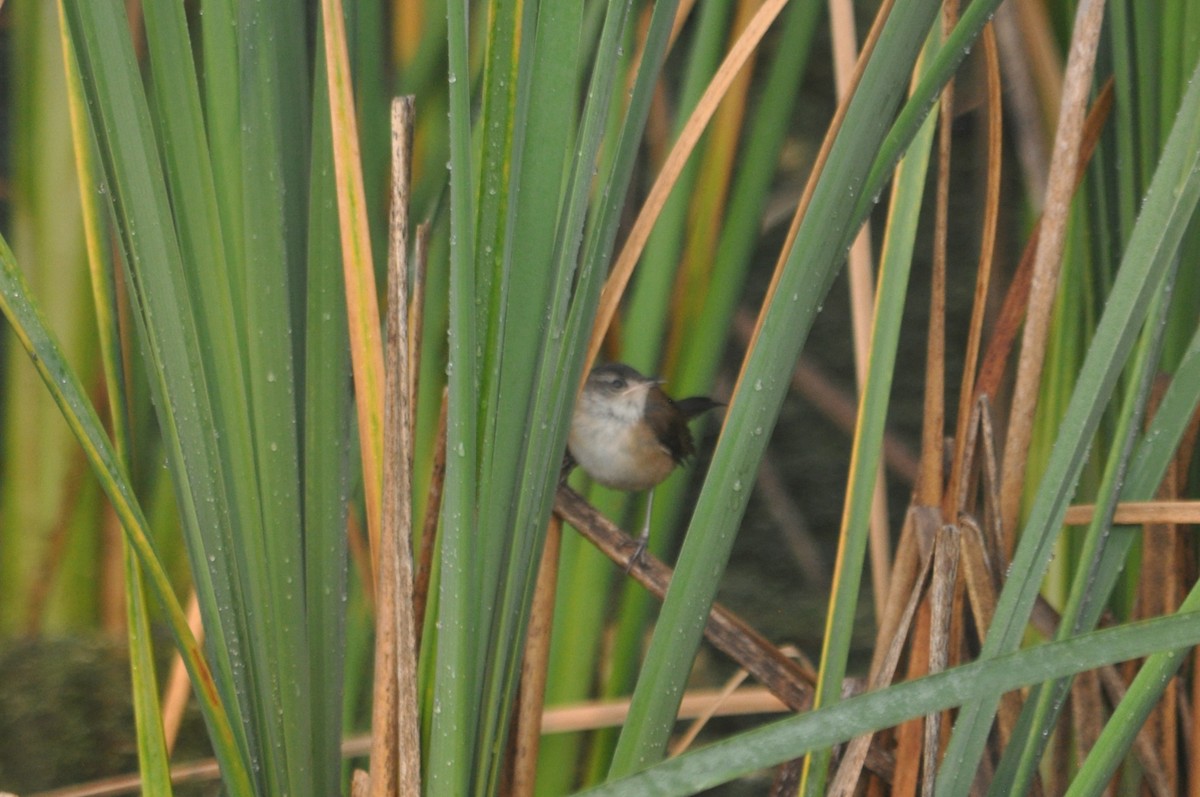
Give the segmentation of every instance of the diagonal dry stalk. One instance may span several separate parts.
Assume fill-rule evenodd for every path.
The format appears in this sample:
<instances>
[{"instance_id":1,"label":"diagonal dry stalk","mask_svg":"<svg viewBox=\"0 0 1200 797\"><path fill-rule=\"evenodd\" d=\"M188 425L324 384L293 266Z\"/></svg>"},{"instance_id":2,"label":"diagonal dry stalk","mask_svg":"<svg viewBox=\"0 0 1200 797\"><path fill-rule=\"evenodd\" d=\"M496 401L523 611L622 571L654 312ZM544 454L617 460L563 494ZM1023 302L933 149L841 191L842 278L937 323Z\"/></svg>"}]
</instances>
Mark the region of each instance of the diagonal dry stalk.
<instances>
[{"instance_id":1,"label":"diagonal dry stalk","mask_svg":"<svg viewBox=\"0 0 1200 797\"><path fill-rule=\"evenodd\" d=\"M615 262L603 289L583 372L585 378L598 353L606 331L614 318L622 296L657 219L688 159L720 103L743 67L754 53L770 25L786 5L786 0L767 0L754 17L733 46L705 91L670 152Z\"/></svg>"},{"instance_id":2,"label":"diagonal dry stalk","mask_svg":"<svg viewBox=\"0 0 1200 797\"><path fill-rule=\"evenodd\" d=\"M507 793L511 797L532 797L535 791L538 755L543 728L544 703L558 573L558 565L561 546L561 519L552 515L543 549L533 603L526 635L527 640L521 670L513 737L510 747L512 753L511 768L511 780Z\"/></svg>"},{"instance_id":3,"label":"diagonal dry stalk","mask_svg":"<svg viewBox=\"0 0 1200 797\"><path fill-rule=\"evenodd\" d=\"M797 664L773 646L741 619L719 604L715 604L705 633L711 642L745 668L793 710L806 710L811 706L812 690L815 674ZM636 549L635 541L596 510L575 491L564 485L559 488L555 504L555 512L590 541L616 564L627 569L632 578L661 600L670 581L672 570L648 552L644 552L635 562L630 557Z\"/></svg>"},{"instance_id":4,"label":"diagonal dry stalk","mask_svg":"<svg viewBox=\"0 0 1200 797\"><path fill-rule=\"evenodd\" d=\"M714 602L704 634L710 642L745 669L793 711L805 711L811 708L815 674L810 668L802 666L773 645L742 619L719 603ZM563 484L556 495L555 513L577 530L618 566L627 570L630 576L661 601L664 597L672 576L672 570L648 552L631 562L631 555L636 548L635 541L602 515L575 491ZM867 754L866 763L867 769L889 778L893 767L892 759L880 750L872 748Z\"/></svg>"}]
</instances>

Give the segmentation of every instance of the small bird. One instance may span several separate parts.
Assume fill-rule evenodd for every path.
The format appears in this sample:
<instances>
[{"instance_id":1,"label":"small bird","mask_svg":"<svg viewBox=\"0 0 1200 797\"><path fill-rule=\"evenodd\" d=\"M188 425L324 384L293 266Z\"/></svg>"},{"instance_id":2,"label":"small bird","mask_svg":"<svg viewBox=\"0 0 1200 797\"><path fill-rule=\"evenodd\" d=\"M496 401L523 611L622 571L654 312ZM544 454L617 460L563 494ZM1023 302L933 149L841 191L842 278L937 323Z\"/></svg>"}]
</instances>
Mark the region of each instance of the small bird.
<instances>
[{"instance_id":1,"label":"small bird","mask_svg":"<svg viewBox=\"0 0 1200 797\"><path fill-rule=\"evenodd\" d=\"M649 491L644 523L636 550L630 560L631 567L643 553L648 541L653 488L665 480L673 470L694 453L694 442L686 422L722 404L707 397L695 397L673 400L660 388L661 380L646 377L628 365L615 363L598 366L591 371L575 406L568 442L569 456L595 481L608 487L626 491Z\"/></svg>"}]
</instances>

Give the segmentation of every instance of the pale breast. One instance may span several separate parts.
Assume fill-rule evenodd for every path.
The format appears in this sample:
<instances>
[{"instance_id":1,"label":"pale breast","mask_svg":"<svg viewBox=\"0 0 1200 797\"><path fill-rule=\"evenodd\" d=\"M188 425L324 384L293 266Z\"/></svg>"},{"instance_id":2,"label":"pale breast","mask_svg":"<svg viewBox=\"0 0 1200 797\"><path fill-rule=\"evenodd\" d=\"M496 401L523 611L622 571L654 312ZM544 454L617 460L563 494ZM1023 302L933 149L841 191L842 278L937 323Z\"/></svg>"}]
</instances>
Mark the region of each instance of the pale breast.
<instances>
[{"instance_id":1,"label":"pale breast","mask_svg":"<svg viewBox=\"0 0 1200 797\"><path fill-rule=\"evenodd\" d=\"M572 456L593 479L603 485L621 490L638 491L649 489L662 481L669 475L675 464L667 451L653 436L644 425L614 423L612 417L599 419L585 414L576 414L569 437L569 448Z\"/></svg>"}]
</instances>

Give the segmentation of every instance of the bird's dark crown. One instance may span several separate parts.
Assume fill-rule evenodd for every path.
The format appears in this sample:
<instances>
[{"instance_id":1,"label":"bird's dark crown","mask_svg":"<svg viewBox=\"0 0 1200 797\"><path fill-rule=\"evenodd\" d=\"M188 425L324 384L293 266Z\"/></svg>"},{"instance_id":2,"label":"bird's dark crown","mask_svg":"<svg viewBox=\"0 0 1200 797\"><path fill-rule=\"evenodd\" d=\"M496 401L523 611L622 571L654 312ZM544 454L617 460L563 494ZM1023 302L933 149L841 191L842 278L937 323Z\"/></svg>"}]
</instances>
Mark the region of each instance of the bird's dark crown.
<instances>
[{"instance_id":1,"label":"bird's dark crown","mask_svg":"<svg viewBox=\"0 0 1200 797\"><path fill-rule=\"evenodd\" d=\"M649 383L658 381L646 377L630 366L620 363L611 363L595 367L591 372L588 378L588 384L612 391L621 391L632 385Z\"/></svg>"}]
</instances>

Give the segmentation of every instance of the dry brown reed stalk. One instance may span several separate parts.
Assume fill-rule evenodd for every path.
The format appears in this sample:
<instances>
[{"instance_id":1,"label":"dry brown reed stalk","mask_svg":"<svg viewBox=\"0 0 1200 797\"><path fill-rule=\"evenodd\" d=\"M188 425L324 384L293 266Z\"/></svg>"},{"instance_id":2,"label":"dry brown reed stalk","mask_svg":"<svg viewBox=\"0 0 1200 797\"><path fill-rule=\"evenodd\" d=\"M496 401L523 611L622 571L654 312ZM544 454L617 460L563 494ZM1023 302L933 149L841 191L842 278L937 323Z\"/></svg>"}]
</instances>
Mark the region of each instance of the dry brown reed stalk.
<instances>
[{"instance_id":1,"label":"dry brown reed stalk","mask_svg":"<svg viewBox=\"0 0 1200 797\"><path fill-rule=\"evenodd\" d=\"M351 783L351 797L369 797L371 780L369 775L366 771L356 768L352 774Z\"/></svg>"},{"instance_id":2,"label":"dry brown reed stalk","mask_svg":"<svg viewBox=\"0 0 1200 797\"><path fill-rule=\"evenodd\" d=\"M444 387L442 393L432 466L424 520L418 549L418 559L414 584L413 611L416 622L416 648L420 650L427 606L432 567L446 467L446 444L448 401L448 390Z\"/></svg>"},{"instance_id":3,"label":"dry brown reed stalk","mask_svg":"<svg viewBox=\"0 0 1200 797\"><path fill-rule=\"evenodd\" d=\"M1146 619L1168 615L1176 611L1185 593L1180 577L1183 564L1178 557L1181 547L1180 529L1176 523L1161 523L1147 526L1141 541L1141 575L1138 581L1138 596L1133 619ZM1150 746L1157 751L1162 761L1178 761L1178 704L1179 698L1178 679L1173 677L1146 719L1141 732L1148 737ZM1179 482L1177 468L1172 465L1168 470L1159 489L1159 495L1168 499L1178 495ZM1174 766L1162 768L1163 783L1167 794L1179 794L1178 772Z\"/></svg>"},{"instance_id":4,"label":"dry brown reed stalk","mask_svg":"<svg viewBox=\"0 0 1200 797\"><path fill-rule=\"evenodd\" d=\"M900 623L895 607L906 600L915 605L924 598L924 575L914 580L915 558L938 560L929 603L917 620L911 643L913 652L907 677L916 677L924 666L944 667L959 660L958 651L965 649L965 612L969 606L976 630L989 628L1005 565L997 529L990 523L982 528L968 511L967 492L964 488L955 523L942 520L939 508L912 506L902 533L889 612L881 619L871 671L872 683L888 684L894 675L894 662L888 665L882 652L885 646L904 645L909 623ZM929 788L928 778L920 778L918 770L927 773L935 771L935 757L944 745L943 733L935 732L937 723L928 722L923 735L920 720L901 725L898 731L898 764L894 793L914 794L919 781L923 790ZM986 398L981 398L972 412L967 429L963 473L976 474L976 456L983 460L978 472L984 483L985 515L995 514L997 470ZM997 722L1001 742L1007 742L1022 707L1018 693L1003 696ZM949 601L953 604L948 616L945 608ZM955 570L961 571L963 578L958 580ZM923 757L923 768L916 764Z\"/></svg>"},{"instance_id":5,"label":"dry brown reed stalk","mask_svg":"<svg viewBox=\"0 0 1200 797\"><path fill-rule=\"evenodd\" d=\"M381 536L378 548L374 694L372 708L373 740L371 750L370 794L375 797L420 793L420 749L411 544L412 520L412 405L408 331L409 304L407 296L408 200L411 159L413 98L407 97L392 100L392 187L389 234L387 326L385 360L383 495Z\"/></svg>"},{"instance_id":6,"label":"dry brown reed stalk","mask_svg":"<svg viewBox=\"0 0 1200 797\"><path fill-rule=\"evenodd\" d=\"M1002 118L999 64L993 25L986 25L981 38L987 78L987 182L976 284L960 389L954 440L955 450L943 506L944 514L950 522L964 506L964 495L961 489L969 426L975 403L972 390L978 365L983 325L990 288L999 215L1002 155Z\"/></svg>"},{"instance_id":7,"label":"dry brown reed stalk","mask_svg":"<svg viewBox=\"0 0 1200 797\"><path fill-rule=\"evenodd\" d=\"M976 473L983 489L982 526L976 519L965 480L961 485L957 524L964 536L963 561L964 588L968 597L976 632L981 637L990 627L998 595L1007 571L1008 561L1004 551L1003 536L998 521L999 493L999 472L990 406L986 396L981 396L975 405L967 431L962 470L964 474ZM997 733L1002 746L1006 745L1017 722L1022 708L1021 695L1015 691L1002 696L997 715Z\"/></svg>"},{"instance_id":8,"label":"dry brown reed stalk","mask_svg":"<svg viewBox=\"0 0 1200 797\"><path fill-rule=\"evenodd\" d=\"M1017 333L1021 328L1029 298L1034 258L1039 245L1041 224L1040 219L1033 227L1016 271L1013 276L1000 311L992 326L992 330L975 385L974 398L985 395L995 398L1006 370ZM1073 190L1078 190L1113 104L1113 82L1110 78L1099 93L1088 114L1081 143Z\"/></svg>"},{"instance_id":9,"label":"dry brown reed stalk","mask_svg":"<svg viewBox=\"0 0 1200 797\"><path fill-rule=\"evenodd\" d=\"M1154 501L1122 502L1117 504L1112 522L1121 525L1165 524L1200 524L1200 501L1163 499ZM1064 520L1064 525L1084 525L1090 523L1096 508L1094 504L1080 504L1068 507Z\"/></svg>"},{"instance_id":10,"label":"dry brown reed stalk","mask_svg":"<svg viewBox=\"0 0 1200 797\"><path fill-rule=\"evenodd\" d=\"M913 534L902 538L897 554L897 565L904 565L903 573L910 585L904 595L896 594L898 586L901 590L906 582L893 580L893 593L889 595L888 607L897 607L895 621L888 623L892 629L886 641L878 636L874 652L877 662L873 662L869 679L868 690L875 690L891 683L898 665L926 583L932 570L933 556L920 557L919 570L911 571L910 566L918 563L911 558L918 553ZM850 797L856 793L859 781L874 734L866 734L851 741L844 752L841 762L828 790L829 797Z\"/></svg>"},{"instance_id":11,"label":"dry brown reed stalk","mask_svg":"<svg viewBox=\"0 0 1200 797\"><path fill-rule=\"evenodd\" d=\"M933 546L939 596L944 602L953 589L944 583L947 566L946 555L937 551L944 544L943 531L946 523L941 516L944 481L946 270L946 243L949 221L949 186L954 108L954 82L951 78L942 89L939 106L935 208L924 385L920 463L911 512L911 518L918 542ZM940 713L902 723L897 732L897 766L894 790L899 794L931 793L940 733ZM948 604L930 599L922 604L917 619L907 671L907 678L917 678L944 668L949 622ZM950 0L943 9L943 35L949 32L957 18L957 3Z\"/></svg>"},{"instance_id":12,"label":"dry brown reed stalk","mask_svg":"<svg viewBox=\"0 0 1200 797\"><path fill-rule=\"evenodd\" d=\"M535 790L538 756L542 727L547 669L549 660L561 541L561 520L554 515L550 520L542 555L526 636L525 652L522 661L515 722L514 740L512 744L511 781L507 793L513 797L531 797Z\"/></svg>"},{"instance_id":13,"label":"dry brown reed stalk","mask_svg":"<svg viewBox=\"0 0 1200 797\"><path fill-rule=\"evenodd\" d=\"M930 592L930 641L929 670L930 674L944 671L949 663L949 652L952 645L951 622L960 553L960 534L958 528L951 524L943 524L938 530L935 540L934 564ZM942 748L943 715L939 713L926 715L923 760L922 795L931 797L934 789L938 758Z\"/></svg>"},{"instance_id":14,"label":"dry brown reed stalk","mask_svg":"<svg viewBox=\"0 0 1200 797\"><path fill-rule=\"evenodd\" d=\"M895 753L897 763L892 784L892 793L898 797L914 797L920 787L920 766L922 758L924 723L920 718L900 724L894 731L896 742ZM930 614L924 602L917 612L910 635L909 661L905 673L906 680L917 678L926 673L929 665ZM929 528L921 528L925 524L920 513L914 513L913 521L918 539L929 534Z\"/></svg>"},{"instance_id":15,"label":"dry brown reed stalk","mask_svg":"<svg viewBox=\"0 0 1200 797\"><path fill-rule=\"evenodd\" d=\"M676 757L687 750L694 742L702 730L732 696L750 674L744 669L739 669L718 691L716 698L706 708L689 726L682 734L670 743L667 754L668 758Z\"/></svg>"},{"instance_id":16,"label":"dry brown reed stalk","mask_svg":"<svg viewBox=\"0 0 1200 797\"><path fill-rule=\"evenodd\" d=\"M1100 0L1082 0L1078 5L1048 183L1045 206L1031 281L1031 288L1002 462L1001 495L1001 517L1006 536L1006 551L1010 557L1014 548L1028 453L1060 269L1071 200L1074 193L1085 124L1085 114L1092 85L1093 71L1105 4Z\"/></svg>"},{"instance_id":17,"label":"dry brown reed stalk","mask_svg":"<svg viewBox=\"0 0 1200 797\"><path fill-rule=\"evenodd\" d=\"M1138 581L1138 598L1135 607L1135 619L1163 616L1177 611L1186 594L1191 569L1187 541L1178 519L1167 515L1145 522L1141 543L1141 575ZM1180 713L1185 704L1178 677L1172 679L1148 717L1141 733L1147 737L1147 746L1156 753L1161 762L1172 762L1159 772L1147 772L1147 779L1167 794L1180 794L1182 771L1172 764L1180 760ZM1187 488L1187 478L1194 451L1196 431L1200 418L1197 414L1169 465L1157 491L1158 505L1176 503ZM1168 381L1164 375L1153 386L1147 418L1156 413ZM1200 522L1200 502L1189 502L1194 513Z\"/></svg>"},{"instance_id":18,"label":"dry brown reed stalk","mask_svg":"<svg viewBox=\"0 0 1200 797\"><path fill-rule=\"evenodd\" d=\"M785 713L791 710L765 687L742 687L727 696L724 689L696 689L685 692L677 716L679 720L694 719L706 716L739 716L759 714ZM630 704L629 697L555 706L546 709L541 722L546 734L594 730L622 725L627 718Z\"/></svg>"},{"instance_id":19,"label":"dry brown reed stalk","mask_svg":"<svg viewBox=\"0 0 1200 797\"><path fill-rule=\"evenodd\" d=\"M1188 786L1188 797L1197 797L1200 793L1200 730L1195 726L1200 719L1200 656L1192 656L1192 671L1190 699L1185 705L1189 708L1190 721L1184 724L1185 740L1185 770Z\"/></svg>"},{"instance_id":20,"label":"dry brown reed stalk","mask_svg":"<svg viewBox=\"0 0 1200 797\"><path fill-rule=\"evenodd\" d=\"M987 523L993 534L984 534L967 515L963 519L970 522L962 527L970 532L964 542L964 556L967 564L964 570L971 605L978 628L988 627L1005 560L1003 547L990 539L999 533L999 523ZM976 385L977 407L971 415L976 417L965 436L960 429L954 465L958 469L957 486L945 496L947 502L953 501L959 511L967 508L970 492L967 478L973 471L972 459L966 452L975 450L980 417L986 419L986 396L994 391L1002 371L1003 358L997 356L1006 347L996 345L1004 336L993 336L993 344ZM1083 141L1080 146L1081 156L1076 169L1077 179L1081 179L1084 166L1092 151L1100 128L1111 104L1111 86L1106 86L1089 116ZM1002 704L999 722L1002 738L1007 738L1020 707L1018 696L1014 695ZM1028 295L1028 277L1018 276L1008 298L1008 312L1001 315L1013 317L1012 309L1022 303ZM985 474L984 516L991 519L997 502L994 473ZM983 436L985 471L994 461L994 451L991 444L990 424L982 424L986 430ZM906 792L905 780L915 789L915 773L900 771L897 775L898 792ZM926 533L916 537L926 539L935 530L934 518L919 516ZM994 220L986 219L983 259L987 258L987 242L994 234ZM982 280L977 287L976 317L982 306L980 296L986 295L986 282ZM964 370L969 377L973 370L970 364L975 355L970 353L973 347L969 348L968 367ZM1072 508L1072 521L1089 508ZM994 61L990 72L989 83L995 90ZM980 322L977 317L972 323L972 335L977 334ZM913 759L902 750L899 757L902 762ZM1122 506L1122 513L1131 513L1132 507ZM1177 513L1182 509L1176 505L1167 510ZM1163 509L1157 506L1155 511L1161 514Z\"/></svg>"}]
</instances>

